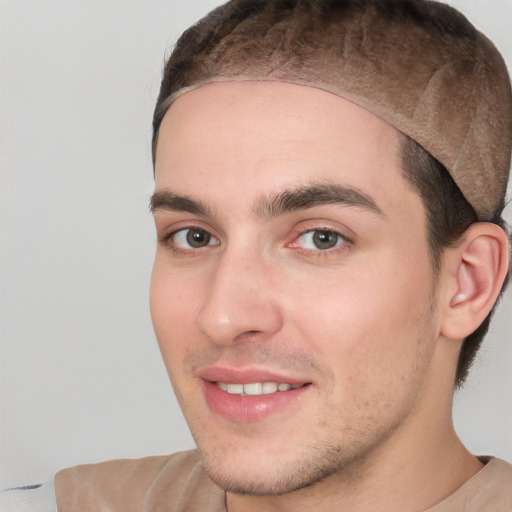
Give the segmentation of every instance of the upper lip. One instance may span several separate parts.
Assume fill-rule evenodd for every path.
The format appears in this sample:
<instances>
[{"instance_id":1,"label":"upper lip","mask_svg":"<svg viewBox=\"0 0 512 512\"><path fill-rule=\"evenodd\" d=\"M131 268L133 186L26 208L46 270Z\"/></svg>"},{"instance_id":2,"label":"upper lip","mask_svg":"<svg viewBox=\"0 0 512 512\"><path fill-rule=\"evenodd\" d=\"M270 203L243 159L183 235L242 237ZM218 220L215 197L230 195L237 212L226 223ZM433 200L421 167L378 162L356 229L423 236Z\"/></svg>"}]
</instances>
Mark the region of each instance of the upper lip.
<instances>
[{"instance_id":1,"label":"upper lip","mask_svg":"<svg viewBox=\"0 0 512 512\"><path fill-rule=\"evenodd\" d=\"M200 370L196 373L201 379L212 382L234 383L245 384L261 382L266 382L287 383L292 385L309 383L309 380L284 374L274 370L254 368L239 368L223 366L212 366Z\"/></svg>"}]
</instances>

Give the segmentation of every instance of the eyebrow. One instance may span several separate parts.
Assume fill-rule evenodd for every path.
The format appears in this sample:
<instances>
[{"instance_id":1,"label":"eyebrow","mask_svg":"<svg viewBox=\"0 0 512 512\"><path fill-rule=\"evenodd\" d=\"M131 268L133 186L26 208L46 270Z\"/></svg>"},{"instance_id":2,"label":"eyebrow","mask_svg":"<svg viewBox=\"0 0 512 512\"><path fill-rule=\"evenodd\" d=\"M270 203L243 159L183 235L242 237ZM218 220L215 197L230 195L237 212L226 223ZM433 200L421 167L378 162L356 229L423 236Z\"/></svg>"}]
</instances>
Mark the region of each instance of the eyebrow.
<instances>
[{"instance_id":1,"label":"eyebrow","mask_svg":"<svg viewBox=\"0 0 512 512\"><path fill-rule=\"evenodd\" d=\"M213 216L212 210L205 204L203 202L192 199L186 196L177 194L170 190L160 190L162 191L157 191L151 196L150 203L150 212L154 213L161 210L178 211L209 217Z\"/></svg>"},{"instance_id":2,"label":"eyebrow","mask_svg":"<svg viewBox=\"0 0 512 512\"><path fill-rule=\"evenodd\" d=\"M264 196L257 200L253 210L256 216L269 219L288 213L310 209L316 206L327 205L341 205L359 208L383 216L383 212L377 205L373 198L358 188L336 184L313 184L296 187L273 194ZM166 189L154 192L150 201L150 212L154 213L160 210L179 211L207 217L214 217L214 212L210 207L202 202Z\"/></svg>"},{"instance_id":3,"label":"eyebrow","mask_svg":"<svg viewBox=\"0 0 512 512\"><path fill-rule=\"evenodd\" d=\"M336 184L313 184L302 186L292 188L271 196L261 198L257 203L255 209L257 216L268 218L272 218L287 213L309 209L318 206L330 204L333 205L341 205L355 207L383 216L385 216L372 197L366 193L355 187Z\"/></svg>"}]
</instances>

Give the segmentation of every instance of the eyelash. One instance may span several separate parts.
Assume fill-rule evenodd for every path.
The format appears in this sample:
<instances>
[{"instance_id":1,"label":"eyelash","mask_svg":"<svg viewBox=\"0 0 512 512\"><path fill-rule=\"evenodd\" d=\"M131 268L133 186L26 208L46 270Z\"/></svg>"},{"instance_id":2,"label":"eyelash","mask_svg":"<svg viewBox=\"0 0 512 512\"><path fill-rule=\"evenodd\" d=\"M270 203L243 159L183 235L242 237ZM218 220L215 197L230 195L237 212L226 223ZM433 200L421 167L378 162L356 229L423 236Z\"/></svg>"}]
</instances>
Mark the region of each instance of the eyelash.
<instances>
[{"instance_id":1,"label":"eyelash","mask_svg":"<svg viewBox=\"0 0 512 512\"><path fill-rule=\"evenodd\" d=\"M353 244L353 240L336 230L329 227L315 227L306 229L297 234L291 243L287 243L285 247L297 247L297 250L305 253L309 256L323 257L327 257L342 250L350 248ZM207 230L199 226L186 226L171 232L161 238L160 242L166 244L174 254L188 256L201 253L209 247L218 245L219 240ZM204 246L196 248L183 248L176 244L172 239L181 232L186 233L194 230L205 234L217 241L217 244L208 244ZM298 242L301 238L310 233L327 233L335 235L337 238L335 246L324 249L316 248L304 248L298 247Z\"/></svg>"},{"instance_id":2,"label":"eyelash","mask_svg":"<svg viewBox=\"0 0 512 512\"><path fill-rule=\"evenodd\" d=\"M317 248L313 249L305 248L300 248L296 249L307 253L308 256L323 257L328 257L338 253L339 251L349 249L353 244L353 240L331 227L323 227L315 226L315 227L306 229L302 231L297 235L292 243L287 245L290 246L297 245L298 241L306 235L311 233L314 237L314 233L326 233L335 235L337 238L335 246L323 249Z\"/></svg>"},{"instance_id":3,"label":"eyelash","mask_svg":"<svg viewBox=\"0 0 512 512\"><path fill-rule=\"evenodd\" d=\"M198 248L184 248L177 245L173 239L177 235L182 232L184 233L192 231L202 232L217 241L219 240L207 230L199 226L187 226L173 231L165 235L161 238L160 242L166 244L174 254L178 255L182 255L189 256L193 254L200 253L205 249L211 245L207 244L206 246Z\"/></svg>"}]
</instances>

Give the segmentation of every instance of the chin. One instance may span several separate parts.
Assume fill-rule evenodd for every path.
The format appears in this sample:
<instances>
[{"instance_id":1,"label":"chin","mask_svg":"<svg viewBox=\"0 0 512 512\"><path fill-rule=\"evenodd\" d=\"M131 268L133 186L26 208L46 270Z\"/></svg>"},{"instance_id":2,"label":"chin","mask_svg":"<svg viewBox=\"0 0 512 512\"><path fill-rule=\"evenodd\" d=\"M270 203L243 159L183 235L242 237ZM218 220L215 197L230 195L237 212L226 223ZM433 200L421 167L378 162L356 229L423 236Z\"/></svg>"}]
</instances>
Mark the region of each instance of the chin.
<instances>
[{"instance_id":1,"label":"chin","mask_svg":"<svg viewBox=\"0 0 512 512\"><path fill-rule=\"evenodd\" d=\"M332 446L322 449L312 449L309 454L302 454L296 453L285 458L267 453L257 455L253 455L254 461L249 458L247 452L239 458L232 454L228 456L224 453L215 454L206 452L199 448L204 468L211 480L226 492L242 495L265 496L278 496L311 486L342 470L348 462L337 447Z\"/></svg>"}]
</instances>

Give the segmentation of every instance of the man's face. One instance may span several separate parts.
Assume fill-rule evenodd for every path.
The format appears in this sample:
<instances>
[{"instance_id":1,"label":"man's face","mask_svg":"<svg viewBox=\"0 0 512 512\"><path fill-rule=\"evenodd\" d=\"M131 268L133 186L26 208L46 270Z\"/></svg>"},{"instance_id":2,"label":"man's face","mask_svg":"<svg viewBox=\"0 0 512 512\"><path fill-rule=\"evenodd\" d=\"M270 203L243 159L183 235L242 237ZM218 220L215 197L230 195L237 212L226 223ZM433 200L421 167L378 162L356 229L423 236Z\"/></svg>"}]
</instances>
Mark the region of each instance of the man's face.
<instances>
[{"instance_id":1,"label":"man's face","mask_svg":"<svg viewBox=\"0 0 512 512\"><path fill-rule=\"evenodd\" d=\"M296 489L379 453L392 444L415 435L432 403L432 377L429 369L439 329L435 305L435 282L428 254L424 209L420 199L401 176L400 139L397 131L374 116L343 99L317 89L282 83L225 82L205 86L180 96L168 111L161 126L156 157L156 194L153 201L158 243L151 288L152 318L162 354L180 404L213 480L233 492L280 493Z\"/></svg>"}]
</instances>

